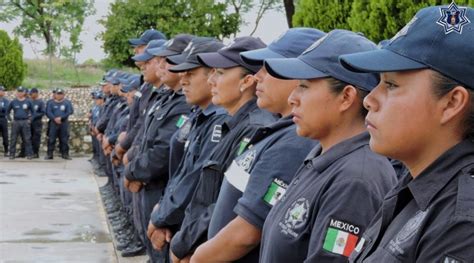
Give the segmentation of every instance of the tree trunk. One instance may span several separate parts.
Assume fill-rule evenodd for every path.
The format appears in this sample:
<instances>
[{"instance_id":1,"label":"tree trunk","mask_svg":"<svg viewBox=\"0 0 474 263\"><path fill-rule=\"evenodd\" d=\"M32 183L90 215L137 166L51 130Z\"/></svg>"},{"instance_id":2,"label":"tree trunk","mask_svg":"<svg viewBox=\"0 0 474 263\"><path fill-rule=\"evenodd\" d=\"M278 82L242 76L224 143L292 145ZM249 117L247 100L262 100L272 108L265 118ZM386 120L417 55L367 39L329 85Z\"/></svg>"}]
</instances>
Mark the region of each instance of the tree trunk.
<instances>
[{"instance_id":1,"label":"tree trunk","mask_svg":"<svg viewBox=\"0 0 474 263\"><path fill-rule=\"evenodd\" d=\"M289 28L291 28L293 27L292 18L294 14L295 11L294 0L283 0L284 4L285 11L286 15L286 17Z\"/></svg>"}]
</instances>

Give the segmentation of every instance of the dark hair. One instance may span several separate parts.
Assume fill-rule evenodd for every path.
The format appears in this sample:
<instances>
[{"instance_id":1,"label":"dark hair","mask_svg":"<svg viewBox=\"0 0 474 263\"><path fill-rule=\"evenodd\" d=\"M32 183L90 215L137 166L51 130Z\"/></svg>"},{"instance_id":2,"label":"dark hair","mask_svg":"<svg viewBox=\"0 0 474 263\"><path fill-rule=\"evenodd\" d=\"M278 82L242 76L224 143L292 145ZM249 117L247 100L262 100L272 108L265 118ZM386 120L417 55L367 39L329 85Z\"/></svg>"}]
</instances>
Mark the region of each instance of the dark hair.
<instances>
[{"instance_id":1,"label":"dark hair","mask_svg":"<svg viewBox=\"0 0 474 263\"><path fill-rule=\"evenodd\" d=\"M248 69L244 67L240 66L242 74L242 78L248 75L254 75L255 73Z\"/></svg>"},{"instance_id":2,"label":"dark hair","mask_svg":"<svg viewBox=\"0 0 474 263\"><path fill-rule=\"evenodd\" d=\"M364 118L365 118L368 112L368 111L363 105L363 101L365 97L370 93L366 91L359 88L354 85L345 82L331 77L327 78L331 91L335 94L339 94L343 91L346 86L351 85L355 87L357 91L357 94L361 102L360 112L360 116Z\"/></svg>"},{"instance_id":3,"label":"dark hair","mask_svg":"<svg viewBox=\"0 0 474 263\"><path fill-rule=\"evenodd\" d=\"M474 90L469 88L465 85L458 82L436 71L432 71L433 81L434 87L433 85L435 95L440 98L448 93L457 86L461 86L465 88L469 93L470 100L469 104L469 108L464 120L463 119L464 124L463 138L468 139L474 142Z\"/></svg>"}]
</instances>

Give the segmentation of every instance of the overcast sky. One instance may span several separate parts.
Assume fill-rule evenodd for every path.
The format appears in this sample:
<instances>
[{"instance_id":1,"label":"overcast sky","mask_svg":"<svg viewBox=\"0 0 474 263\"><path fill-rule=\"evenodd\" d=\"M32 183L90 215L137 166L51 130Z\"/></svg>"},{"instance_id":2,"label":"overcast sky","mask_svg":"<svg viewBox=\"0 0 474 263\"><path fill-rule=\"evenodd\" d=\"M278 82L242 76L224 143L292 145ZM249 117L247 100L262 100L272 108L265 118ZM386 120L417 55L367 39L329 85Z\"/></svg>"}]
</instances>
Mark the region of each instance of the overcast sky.
<instances>
[{"instance_id":1,"label":"overcast sky","mask_svg":"<svg viewBox=\"0 0 474 263\"><path fill-rule=\"evenodd\" d=\"M104 58L105 54L101 47L102 43L100 40L96 39L98 34L105 30L97 21L107 15L110 3L114 0L95 0L96 15L86 18L80 38L83 42L83 48L78 56L78 60L80 63L90 58L98 61ZM277 37L284 31L288 29L285 16L283 11L272 11L267 13L261 21L259 27L254 35L259 37L268 44ZM40 52L44 47L43 41L33 41L20 38L20 40L23 45L24 58L37 58L41 56ZM256 15L256 11L252 12L243 17L250 24L241 26L241 32L236 36L244 36L249 34L253 28ZM0 29L5 30L11 35L14 28L19 22L11 22L9 23L0 23Z\"/></svg>"}]
</instances>

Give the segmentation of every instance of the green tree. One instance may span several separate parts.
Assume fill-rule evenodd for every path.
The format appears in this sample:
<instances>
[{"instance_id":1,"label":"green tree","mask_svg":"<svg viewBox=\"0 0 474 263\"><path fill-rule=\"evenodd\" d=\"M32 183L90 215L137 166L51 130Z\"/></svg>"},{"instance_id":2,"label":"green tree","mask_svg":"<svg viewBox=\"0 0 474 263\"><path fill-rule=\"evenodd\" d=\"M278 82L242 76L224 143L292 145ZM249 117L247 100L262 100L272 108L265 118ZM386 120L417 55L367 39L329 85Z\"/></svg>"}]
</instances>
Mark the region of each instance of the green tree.
<instances>
[{"instance_id":1,"label":"green tree","mask_svg":"<svg viewBox=\"0 0 474 263\"><path fill-rule=\"evenodd\" d=\"M19 42L17 38L11 40L6 31L0 30L0 85L4 86L8 89L13 89L21 84L26 74L26 65L23 61L23 54L22 47Z\"/></svg>"},{"instance_id":2,"label":"green tree","mask_svg":"<svg viewBox=\"0 0 474 263\"><path fill-rule=\"evenodd\" d=\"M19 19L20 23L14 30L15 34L28 39L34 37L42 38L46 42L46 47L43 53L58 56L61 55L68 58L73 58L75 54L82 49L82 44L78 38L82 30L82 26L86 17L94 13L93 0L11 0L0 6L0 21L8 22ZM70 46L62 45L60 39L69 36Z\"/></svg>"},{"instance_id":3,"label":"green tree","mask_svg":"<svg viewBox=\"0 0 474 263\"><path fill-rule=\"evenodd\" d=\"M452 0L446 0L442 1L436 0L413 1L405 0L354 0L350 17L348 21L351 29L354 31L362 32L370 39L376 42L393 37L416 13L420 9L424 7L435 5L450 4ZM456 5L465 5L474 6L474 0L457 0Z\"/></svg>"},{"instance_id":4,"label":"green tree","mask_svg":"<svg viewBox=\"0 0 474 263\"><path fill-rule=\"evenodd\" d=\"M334 0L301 0L296 2L296 9L293 18L293 26L314 27L327 32L337 28L338 29L350 29L347 20L351 12L351 7L353 0L344 0L340 1Z\"/></svg>"},{"instance_id":5,"label":"green tree","mask_svg":"<svg viewBox=\"0 0 474 263\"><path fill-rule=\"evenodd\" d=\"M221 39L229 36L238 31L239 21L239 17L235 14L228 14L226 5L215 0L118 0L114 3L112 3L109 15L99 23L104 24L105 30L99 37L104 41L103 47L108 56L107 65L119 65L123 64L133 66L133 61L130 60L131 50L127 40L138 36L147 29L156 28L170 37L180 33L188 33L203 36L213 36Z\"/></svg>"}]
</instances>

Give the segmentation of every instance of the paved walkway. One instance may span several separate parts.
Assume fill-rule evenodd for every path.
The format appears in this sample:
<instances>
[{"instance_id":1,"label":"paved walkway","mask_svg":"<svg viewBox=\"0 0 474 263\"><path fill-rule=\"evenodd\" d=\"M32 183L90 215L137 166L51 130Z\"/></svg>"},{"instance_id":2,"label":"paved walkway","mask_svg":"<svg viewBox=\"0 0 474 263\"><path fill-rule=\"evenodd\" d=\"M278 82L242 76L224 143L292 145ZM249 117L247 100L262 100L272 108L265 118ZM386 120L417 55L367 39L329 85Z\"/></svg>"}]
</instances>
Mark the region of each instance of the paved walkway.
<instances>
[{"instance_id":1,"label":"paved walkway","mask_svg":"<svg viewBox=\"0 0 474 263\"><path fill-rule=\"evenodd\" d=\"M76 158L71 161L56 160L50 161L28 161L21 159L11 161L0 158L0 262L143 262L146 257L140 257L125 259L118 257L113 244L98 191L98 186L105 182L103 178L97 178L91 171L91 167L85 158Z\"/></svg>"}]
</instances>

